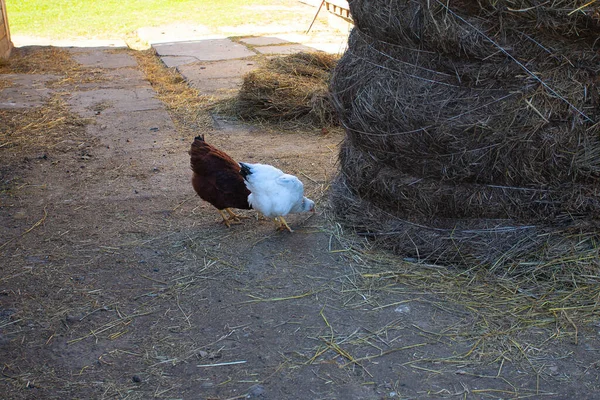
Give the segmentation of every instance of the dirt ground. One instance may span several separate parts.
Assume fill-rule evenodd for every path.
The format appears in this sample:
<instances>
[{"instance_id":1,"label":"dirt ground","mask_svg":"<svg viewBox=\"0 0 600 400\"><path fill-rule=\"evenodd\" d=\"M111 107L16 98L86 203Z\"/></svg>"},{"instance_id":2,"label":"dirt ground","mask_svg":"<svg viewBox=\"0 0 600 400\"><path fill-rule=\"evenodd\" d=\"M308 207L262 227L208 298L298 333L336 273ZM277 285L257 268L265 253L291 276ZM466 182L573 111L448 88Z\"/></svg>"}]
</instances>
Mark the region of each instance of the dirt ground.
<instances>
[{"instance_id":1,"label":"dirt ground","mask_svg":"<svg viewBox=\"0 0 600 400\"><path fill-rule=\"evenodd\" d=\"M336 172L337 149L343 133L319 130L280 131L275 128L216 121L205 107L187 119L176 106L165 101L144 63L152 63L131 50L68 51L60 67L27 68L27 61L3 69L0 78L1 127L0 132L0 332L1 392L9 399L151 399L323 399L520 398L593 399L600 390L598 320L540 317L525 306L519 316L494 303L495 313L481 314L490 284L467 277L446 292L436 289L454 270L410 263L371 249L329 217L326 192ZM300 177L317 205L317 215L292 215L288 220L296 232L276 232L271 221L255 219L253 211L243 212L251 218L229 228L220 223L219 213L192 192L187 151L195 133L242 161L270 163ZM120 66L82 68L80 61L86 56L122 59ZM34 48L25 53L43 59L49 49ZM171 85L187 86L176 78Z\"/></svg>"}]
</instances>

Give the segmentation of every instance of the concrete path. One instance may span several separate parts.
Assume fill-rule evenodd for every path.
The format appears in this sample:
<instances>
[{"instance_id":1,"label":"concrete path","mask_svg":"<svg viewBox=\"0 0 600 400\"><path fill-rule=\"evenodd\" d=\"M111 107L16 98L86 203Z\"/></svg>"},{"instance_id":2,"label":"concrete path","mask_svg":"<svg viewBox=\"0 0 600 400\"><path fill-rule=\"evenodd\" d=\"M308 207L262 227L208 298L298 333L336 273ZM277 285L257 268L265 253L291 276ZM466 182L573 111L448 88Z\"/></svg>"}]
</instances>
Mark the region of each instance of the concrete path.
<instances>
[{"instance_id":1,"label":"concrete path","mask_svg":"<svg viewBox=\"0 0 600 400\"><path fill-rule=\"evenodd\" d=\"M323 51L334 54L341 54L345 51L350 24L334 27L331 21L324 23L323 17L329 13L323 11L310 32L306 32L317 8L300 3L293 8L298 16L293 20L268 20L262 25L247 25L213 28L188 22L181 22L158 26L140 28L135 31L137 39L119 40L90 40L84 39L54 40L12 34L13 43L18 47L36 45L67 47L78 53L77 49L111 49L127 47L128 44L136 48L152 47L167 67L176 69L192 87L198 89L200 93L217 99L229 96L241 86L243 75L258 67L258 61L265 58L303 52ZM123 58L126 55L120 53L88 52L82 51L77 57L76 61L95 67L111 68L125 66ZM31 98L42 102L46 94L40 91L28 93ZM265 7L272 13L276 13L282 9L278 6ZM11 107L10 101L5 102L0 107ZM131 59L127 66L133 66ZM284 7L288 12L291 7Z\"/></svg>"},{"instance_id":2,"label":"concrete path","mask_svg":"<svg viewBox=\"0 0 600 400\"><path fill-rule=\"evenodd\" d=\"M199 90L201 94L212 96L216 98L226 97L241 86L242 78L245 74L258 67L259 58L286 55L301 52L328 51L332 53L343 51L345 44L339 36L332 36L325 38L326 44L307 45L300 42L305 38L298 34L288 34L275 36L247 36L235 39L227 38L209 38L187 41L179 41L163 43L153 43L152 47L167 67L175 67L191 86Z\"/></svg>"}]
</instances>

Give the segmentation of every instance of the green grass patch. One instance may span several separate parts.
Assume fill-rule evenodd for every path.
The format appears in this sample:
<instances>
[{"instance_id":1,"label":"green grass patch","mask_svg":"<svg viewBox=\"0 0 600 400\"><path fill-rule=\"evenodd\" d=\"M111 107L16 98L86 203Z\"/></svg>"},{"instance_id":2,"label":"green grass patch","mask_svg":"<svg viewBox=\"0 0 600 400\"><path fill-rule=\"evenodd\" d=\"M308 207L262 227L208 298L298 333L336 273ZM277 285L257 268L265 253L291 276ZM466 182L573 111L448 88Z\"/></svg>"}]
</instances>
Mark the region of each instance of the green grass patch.
<instances>
[{"instance_id":1,"label":"green grass patch","mask_svg":"<svg viewBox=\"0 0 600 400\"><path fill-rule=\"evenodd\" d=\"M59 39L79 37L84 38L107 39L123 38L140 27L155 26L177 22L184 22L202 25L212 28L245 24L267 24L283 17L293 17L294 10L261 8L261 6L274 6L289 7L298 6L299 2L291 0L254 0L252 2L241 0L68 0L6 0L10 27L12 35L23 35Z\"/></svg>"}]
</instances>

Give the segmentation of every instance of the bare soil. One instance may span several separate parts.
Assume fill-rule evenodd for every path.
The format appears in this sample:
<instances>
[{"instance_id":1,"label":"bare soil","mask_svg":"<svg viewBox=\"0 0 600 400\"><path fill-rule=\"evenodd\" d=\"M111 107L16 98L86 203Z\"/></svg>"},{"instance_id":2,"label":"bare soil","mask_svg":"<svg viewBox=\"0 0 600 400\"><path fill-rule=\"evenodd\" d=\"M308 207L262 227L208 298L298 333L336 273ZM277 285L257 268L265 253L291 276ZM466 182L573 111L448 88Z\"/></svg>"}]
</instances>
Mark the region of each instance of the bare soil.
<instances>
[{"instance_id":1,"label":"bare soil","mask_svg":"<svg viewBox=\"0 0 600 400\"><path fill-rule=\"evenodd\" d=\"M343 133L318 129L292 131L213 120L208 109L199 108L188 120L161 99L160 91L133 51L93 49L104 57L123 57L126 67L24 71L1 70L0 104L10 99L32 100L32 107L6 107L0 111L0 227L0 332L1 390L5 399L167 398L172 399L318 399L523 398L586 399L598 398L598 319L579 320L568 317L539 317L528 304L518 316L494 302L494 313L482 311L493 282L469 277L449 279L458 271L406 262L372 249L327 217L327 191L336 172L337 148ZM195 133L200 134L238 160L270 163L301 178L320 211L315 215L293 215L288 220L295 232L276 232L272 221L256 219L254 211L242 212L250 218L227 229L215 209L197 197L191 186L187 151ZM452 280L446 291L438 290L444 280Z\"/></svg>"}]
</instances>

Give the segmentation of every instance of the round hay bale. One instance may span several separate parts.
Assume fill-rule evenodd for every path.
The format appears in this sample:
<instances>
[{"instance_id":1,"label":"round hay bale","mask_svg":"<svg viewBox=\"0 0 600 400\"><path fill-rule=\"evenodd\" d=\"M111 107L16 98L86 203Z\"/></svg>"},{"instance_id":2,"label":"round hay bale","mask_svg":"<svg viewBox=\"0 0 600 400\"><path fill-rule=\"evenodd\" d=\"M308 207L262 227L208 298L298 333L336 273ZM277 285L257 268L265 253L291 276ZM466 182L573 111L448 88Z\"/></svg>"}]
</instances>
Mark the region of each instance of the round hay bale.
<instances>
[{"instance_id":1,"label":"round hay bale","mask_svg":"<svg viewBox=\"0 0 600 400\"><path fill-rule=\"evenodd\" d=\"M374 241L402 254L438 262L497 265L520 265L569 254L574 251L594 252L600 222L600 51L600 7L584 1L558 1L540 5L530 0L469 2L460 0L449 2L421 0L349 1L356 27L350 35L348 49L336 67L330 87L335 108L347 133L340 155L341 172L332 190L332 203L339 218Z\"/></svg>"},{"instance_id":2,"label":"round hay bale","mask_svg":"<svg viewBox=\"0 0 600 400\"><path fill-rule=\"evenodd\" d=\"M543 51L538 45L537 37L543 37L545 42L561 46L579 45L584 41L588 47L592 46L600 33L600 6L585 0L563 0L541 3L536 0L513 0L509 1L485 0L480 1L456 0L450 2L437 0L387 0L383 1L357 0L348 0L355 25L363 33L377 40L396 45L405 45L411 48L418 47L423 50L432 51L453 56L470 57L489 60L502 55L489 39L493 39L496 43L512 51L517 50L512 44L518 43L521 51L529 55L533 47ZM566 42L560 39L556 40L558 35L572 39ZM554 45L545 48L556 50Z\"/></svg>"},{"instance_id":3,"label":"round hay bale","mask_svg":"<svg viewBox=\"0 0 600 400\"><path fill-rule=\"evenodd\" d=\"M437 219L428 225L424 221L403 219L393 213L387 205L382 208L369 199L356 194L348 185L348 176L340 173L332 185L331 201L337 216L357 234L369 238L375 246L391 250L397 254L426 263L472 267L485 266L489 271L516 276L526 274L539 279L556 279L556 273L570 276L574 273L591 276L598 275L597 263L585 261L600 259L597 235L582 233L576 229L515 224L511 220L466 218ZM577 269L570 270L574 265Z\"/></svg>"},{"instance_id":4,"label":"round hay bale","mask_svg":"<svg viewBox=\"0 0 600 400\"><path fill-rule=\"evenodd\" d=\"M500 64L448 59L437 54L396 48L369 38L355 30L349 40L349 49L339 62L332 80L333 99L341 120L353 144L402 172L430 178L458 180L505 185L559 185L567 181L584 182L600 168L600 138L576 109L592 120L600 120L599 82L589 70L553 65L549 71L541 70L537 75L552 81L554 90L562 94L562 100L510 60Z\"/></svg>"},{"instance_id":5,"label":"round hay bale","mask_svg":"<svg viewBox=\"0 0 600 400\"><path fill-rule=\"evenodd\" d=\"M590 185L567 183L555 188L531 188L436 180L403 173L397 169L390 167L373 157L372 153L364 152L345 141L340 152L341 173L347 177L346 184L350 190L381 208L388 209L399 218L423 222L429 225L440 219L497 219L510 220L510 224L532 224L572 229L576 228L592 232L600 227L600 219L590 218L579 220L579 216L593 215L600 212L600 197L598 197L597 188Z\"/></svg>"}]
</instances>

